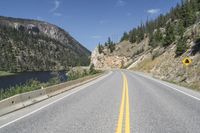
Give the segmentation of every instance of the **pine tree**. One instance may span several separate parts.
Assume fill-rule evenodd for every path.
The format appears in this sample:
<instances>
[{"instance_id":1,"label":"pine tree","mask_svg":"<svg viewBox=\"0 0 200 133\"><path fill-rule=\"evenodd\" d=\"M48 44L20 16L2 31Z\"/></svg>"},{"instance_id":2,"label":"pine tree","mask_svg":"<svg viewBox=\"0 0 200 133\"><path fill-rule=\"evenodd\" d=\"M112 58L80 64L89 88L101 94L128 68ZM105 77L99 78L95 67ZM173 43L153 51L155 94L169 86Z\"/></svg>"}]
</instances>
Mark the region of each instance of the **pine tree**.
<instances>
[{"instance_id":1,"label":"pine tree","mask_svg":"<svg viewBox=\"0 0 200 133\"><path fill-rule=\"evenodd\" d=\"M151 36L149 41L149 45L154 48L158 46L157 42L155 41L155 37L153 36Z\"/></svg>"},{"instance_id":2,"label":"pine tree","mask_svg":"<svg viewBox=\"0 0 200 133\"><path fill-rule=\"evenodd\" d=\"M182 37L178 40L177 45L176 52L176 56L180 56L181 55L185 52L186 52L187 48L186 42L186 38L184 37Z\"/></svg>"},{"instance_id":3,"label":"pine tree","mask_svg":"<svg viewBox=\"0 0 200 133\"><path fill-rule=\"evenodd\" d=\"M184 25L182 20L179 20L178 25L176 29L176 35L180 36L178 37L183 37L185 30Z\"/></svg>"},{"instance_id":4,"label":"pine tree","mask_svg":"<svg viewBox=\"0 0 200 133\"><path fill-rule=\"evenodd\" d=\"M129 40L129 36L127 32L124 32L124 33L121 39L120 38L120 42L124 41L125 39L126 41Z\"/></svg>"},{"instance_id":5,"label":"pine tree","mask_svg":"<svg viewBox=\"0 0 200 133\"><path fill-rule=\"evenodd\" d=\"M111 53L115 50L115 44L111 39L109 36L107 43L109 49Z\"/></svg>"},{"instance_id":6,"label":"pine tree","mask_svg":"<svg viewBox=\"0 0 200 133\"><path fill-rule=\"evenodd\" d=\"M200 0L196 0L197 2L197 10L200 11Z\"/></svg>"},{"instance_id":7,"label":"pine tree","mask_svg":"<svg viewBox=\"0 0 200 133\"><path fill-rule=\"evenodd\" d=\"M116 44L112 43L108 45L108 47L111 53L115 50L115 45Z\"/></svg>"},{"instance_id":8,"label":"pine tree","mask_svg":"<svg viewBox=\"0 0 200 133\"><path fill-rule=\"evenodd\" d=\"M173 43L175 39L174 29L171 23L168 23L166 27L166 35L164 39L163 46L166 47Z\"/></svg>"},{"instance_id":9,"label":"pine tree","mask_svg":"<svg viewBox=\"0 0 200 133\"><path fill-rule=\"evenodd\" d=\"M108 43L106 41L104 45L107 46L108 46Z\"/></svg>"},{"instance_id":10,"label":"pine tree","mask_svg":"<svg viewBox=\"0 0 200 133\"><path fill-rule=\"evenodd\" d=\"M162 33L160 29L156 29L158 30L156 31L154 37L155 35L155 40L158 42L162 42L163 38L163 37Z\"/></svg>"},{"instance_id":11,"label":"pine tree","mask_svg":"<svg viewBox=\"0 0 200 133\"><path fill-rule=\"evenodd\" d=\"M147 20L145 24L141 23L141 25L136 28L133 28L128 34L128 40L132 43L138 42L136 43L138 43L144 39L144 35L147 35L149 38L150 42L149 42L152 47L156 47L157 45L162 44L162 46L166 47L174 42L176 38L175 37L178 39L182 38L186 28L192 25L196 22L200 20L200 0L182 0L182 4L177 4L175 8L171 8L170 12L164 15L162 15L158 16L155 20ZM164 28L166 29L165 36L161 35L161 31L155 32L154 34L155 29L161 29L159 28ZM127 39L127 33L124 33L122 38L121 40ZM171 23L167 23L165 22L171 21ZM176 26L176 22L177 20L178 24Z\"/></svg>"},{"instance_id":12,"label":"pine tree","mask_svg":"<svg viewBox=\"0 0 200 133\"><path fill-rule=\"evenodd\" d=\"M108 37L108 41L107 42L109 46L112 42L110 37Z\"/></svg>"},{"instance_id":13,"label":"pine tree","mask_svg":"<svg viewBox=\"0 0 200 133\"><path fill-rule=\"evenodd\" d=\"M101 44L99 42L97 49L98 47L98 52L101 53L102 52L101 49Z\"/></svg>"},{"instance_id":14,"label":"pine tree","mask_svg":"<svg viewBox=\"0 0 200 133\"><path fill-rule=\"evenodd\" d=\"M103 51L103 47L99 42L98 47L98 52L101 54Z\"/></svg>"},{"instance_id":15,"label":"pine tree","mask_svg":"<svg viewBox=\"0 0 200 133\"><path fill-rule=\"evenodd\" d=\"M157 47L157 46L162 44L163 42L163 35L160 29L157 29L154 34L150 34L150 38L149 45L153 47L153 48Z\"/></svg>"},{"instance_id":16,"label":"pine tree","mask_svg":"<svg viewBox=\"0 0 200 133\"><path fill-rule=\"evenodd\" d=\"M186 3L182 2L182 9L181 16L183 17L181 17L184 23L184 27L188 27L193 24L194 24L196 15L194 14L196 14L195 9L192 9L195 7L192 6L192 2L188 1L184 2Z\"/></svg>"}]
</instances>

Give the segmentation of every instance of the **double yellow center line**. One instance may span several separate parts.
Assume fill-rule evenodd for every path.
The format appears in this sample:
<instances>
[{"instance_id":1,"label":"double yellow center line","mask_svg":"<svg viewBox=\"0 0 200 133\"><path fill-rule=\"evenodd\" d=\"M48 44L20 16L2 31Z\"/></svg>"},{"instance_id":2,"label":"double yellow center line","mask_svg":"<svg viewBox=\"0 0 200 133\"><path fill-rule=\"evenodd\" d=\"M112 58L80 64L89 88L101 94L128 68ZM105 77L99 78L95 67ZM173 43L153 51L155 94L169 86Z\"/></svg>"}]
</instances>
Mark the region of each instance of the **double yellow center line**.
<instances>
[{"instance_id":1,"label":"double yellow center line","mask_svg":"<svg viewBox=\"0 0 200 133\"><path fill-rule=\"evenodd\" d=\"M122 130L124 126L125 131L124 129L125 133L130 133L130 114L129 103L129 99L128 84L127 79L124 73L122 73L123 77L123 87L122 98L120 107L120 111L118 121L117 130L116 128L116 133L122 133L123 130ZM123 124L124 120L123 122L124 115L125 117L125 124L123 127ZM124 114L125 111L125 115Z\"/></svg>"}]
</instances>

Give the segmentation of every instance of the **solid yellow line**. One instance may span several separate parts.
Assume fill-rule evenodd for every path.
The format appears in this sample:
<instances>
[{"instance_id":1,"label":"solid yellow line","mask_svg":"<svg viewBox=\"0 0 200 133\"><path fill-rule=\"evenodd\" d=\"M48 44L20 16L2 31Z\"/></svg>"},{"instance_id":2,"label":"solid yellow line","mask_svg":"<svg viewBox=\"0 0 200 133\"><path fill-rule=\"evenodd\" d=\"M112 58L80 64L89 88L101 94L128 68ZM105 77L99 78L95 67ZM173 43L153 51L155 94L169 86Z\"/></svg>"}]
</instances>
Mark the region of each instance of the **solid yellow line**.
<instances>
[{"instance_id":1,"label":"solid yellow line","mask_svg":"<svg viewBox=\"0 0 200 133\"><path fill-rule=\"evenodd\" d=\"M128 86L128 82L126 76L124 76L125 78L126 92L126 115L125 128L125 133L130 133L130 115L129 102L129 95Z\"/></svg>"},{"instance_id":2,"label":"solid yellow line","mask_svg":"<svg viewBox=\"0 0 200 133\"><path fill-rule=\"evenodd\" d=\"M116 128L116 133L122 133L123 118L124 116L124 109L126 108L125 123L125 133L130 133L130 115L129 100L129 95L128 86L128 82L126 77L124 73L122 73L123 77L123 87L122 98L121 103L119 116L118 121L117 130ZM125 105L125 108L124 107Z\"/></svg>"},{"instance_id":3,"label":"solid yellow line","mask_svg":"<svg viewBox=\"0 0 200 133\"><path fill-rule=\"evenodd\" d=\"M126 90L125 84L125 80L123 76L123 87L122 98L121 103L119 116L118 121L117 130L116 128L116 133L121 133L122 131L122 126L124 113L124 109L125 95L125 88Z\"/></svg>"}]
</instances>

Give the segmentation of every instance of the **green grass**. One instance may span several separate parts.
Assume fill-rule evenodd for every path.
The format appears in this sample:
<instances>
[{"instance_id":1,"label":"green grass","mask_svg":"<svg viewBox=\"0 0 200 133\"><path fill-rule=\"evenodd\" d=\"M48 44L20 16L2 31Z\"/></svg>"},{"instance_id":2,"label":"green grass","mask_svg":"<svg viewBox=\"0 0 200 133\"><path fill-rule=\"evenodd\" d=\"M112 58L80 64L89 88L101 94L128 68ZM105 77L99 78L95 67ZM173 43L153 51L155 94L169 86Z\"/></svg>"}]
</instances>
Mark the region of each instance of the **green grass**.
<instances>
[{"instance_id":1,"label":"green grass","mask_svg":"<svg viewBox=\"0 0 200 133\"><path fill-rule=\"evenodd\" d=\"M46 83L42 83L36 80L31 80L27 81L24 85L17 85L4 90L0 89L0 100L2 100L8 98L17 94L19 94L32 91L37 90L42 88L40 87L45 87L58 84L61 83L60 79L57 77L55 77L51 79L47 82ZM88 73L81 74L77 73L74 73L74 75L69 75L72 76L68 79L70 80L74 80L85 77L95 75L97 75L101 73L101 71L98 71L94 70Z\"/></svg>"},{"instance_id":2,"label":"green grass","mask_svg":"<svg viewBox=\"0 0 200 133\"><path fill-rule=\"evenodd\" d=\"M15 73L12 73L4 71L0 71L0 78L2 76L15 75Z\"/></svg>"},{"instance_id":3,"label":"green grass","mask_svg":"<svg viewBox=\"0 0 200 133\"><path fill-rule=\"evenodd\" d=\"M90 68L90 70L77 71L71 70L68 72L68 80L75 80L86 76L93 75L100 73L102 72L97 70L96 70L92 68Z\"/></svg>"},{"instance_id":4,"label":"green grass","mask_svg":"<svg viewBox=\"0 0 200 133\"><path fill-rule=\"evenodd\" d=\"M36 80L30 80L25 83L26 84L21 85L17 85L4 90L1 89L0 92L0 100L2 100L8 98L17 94L19 94L32 91L37 90L42 88L40 87L45 87L57 84L59 84L61 81L56 77L51 79L47 82L46 83L42 83Z\"/></svg>"}]
</instances>

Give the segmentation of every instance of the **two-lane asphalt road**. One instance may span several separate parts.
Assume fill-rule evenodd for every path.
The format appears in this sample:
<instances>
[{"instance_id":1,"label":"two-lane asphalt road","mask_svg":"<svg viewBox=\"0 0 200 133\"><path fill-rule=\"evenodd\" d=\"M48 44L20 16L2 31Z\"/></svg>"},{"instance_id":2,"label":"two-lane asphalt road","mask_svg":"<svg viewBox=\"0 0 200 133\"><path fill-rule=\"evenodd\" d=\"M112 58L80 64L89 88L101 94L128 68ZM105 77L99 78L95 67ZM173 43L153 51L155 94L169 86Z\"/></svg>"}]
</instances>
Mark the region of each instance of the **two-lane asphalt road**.
<instances>
[{"instance_id":1,"label":"two-lane asphalt road","mask_svg":"<svg viewBox=\"0 0 200 133\"><path fill-rule=\"evenodd\" d=\"M148 76L123 70L123 71L116 70L108 75L80 87L75 88L75 89L39 103L24 109L12 113L2 117L0 117L0 133L116 133L192 133L200 133L200 94L172 84L150 78Z\"/></svg>"}]
</instances>

